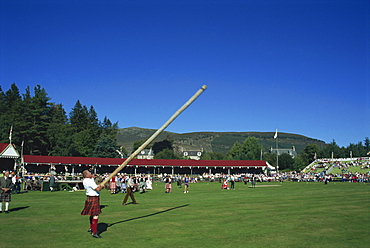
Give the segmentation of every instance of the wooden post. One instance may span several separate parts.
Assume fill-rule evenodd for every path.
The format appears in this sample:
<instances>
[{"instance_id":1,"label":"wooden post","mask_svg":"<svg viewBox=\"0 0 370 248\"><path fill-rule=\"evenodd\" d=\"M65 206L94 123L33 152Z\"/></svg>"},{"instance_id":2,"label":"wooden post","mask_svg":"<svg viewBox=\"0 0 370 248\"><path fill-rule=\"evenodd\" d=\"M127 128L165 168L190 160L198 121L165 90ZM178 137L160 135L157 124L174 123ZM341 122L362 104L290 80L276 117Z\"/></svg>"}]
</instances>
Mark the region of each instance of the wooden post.
<instances>
[{"instance_id":1,"label":"wooden post","mask_svg":"<svg viewBox=\"0 0 370 248\"><path fill-rule=\"evenodd\" d=\"M199 96L207 87L206 85L203 85L185 104L172 115L170 119L168 119L166 123L165 123L147 140L133 153L112 173L111 172L110 176L105 179L100 185L103 186L113 177L126 166L127 166L130 161L134 158L149 144L166 128L187 108L190 104L196 100Z\"/></svg>"}]
</instances>

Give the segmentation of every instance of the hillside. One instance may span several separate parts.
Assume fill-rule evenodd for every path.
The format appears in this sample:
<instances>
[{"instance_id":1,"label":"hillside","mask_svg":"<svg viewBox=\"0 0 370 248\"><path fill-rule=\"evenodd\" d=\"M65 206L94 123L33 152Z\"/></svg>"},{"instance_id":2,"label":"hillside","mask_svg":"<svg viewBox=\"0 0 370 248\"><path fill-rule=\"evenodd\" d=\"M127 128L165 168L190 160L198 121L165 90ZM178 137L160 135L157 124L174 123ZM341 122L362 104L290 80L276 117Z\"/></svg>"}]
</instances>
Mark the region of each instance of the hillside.
<instances>
[{"instance_id":1,"label":"hillside","mask_svg":"<svg viewBox=\"0 0 370 248\"><path fill-rule=\"evenodd\" d=\"M206 152L214 152L226 154L236 141L242 143L248 136L256 137L267 152L270 147L276 148L276 141L273 137L275 132L203 132L185 133L181 134L164 131L153 142L161 141L165 139L173 140L175 148L179 151L184 150L199 150L203 148ZM132 148L135 141L148 139L156 130L152 129L147 129L135 127L126 128L120 129L117 138L118 144L124 146L128 152L132 152ZM300 135L287 133L283 133L279 132L278 141L279 148L292 148L293 145L299 154L308 144L316 144L323 148L325 142Z\"/></svg>"}]
</instances>

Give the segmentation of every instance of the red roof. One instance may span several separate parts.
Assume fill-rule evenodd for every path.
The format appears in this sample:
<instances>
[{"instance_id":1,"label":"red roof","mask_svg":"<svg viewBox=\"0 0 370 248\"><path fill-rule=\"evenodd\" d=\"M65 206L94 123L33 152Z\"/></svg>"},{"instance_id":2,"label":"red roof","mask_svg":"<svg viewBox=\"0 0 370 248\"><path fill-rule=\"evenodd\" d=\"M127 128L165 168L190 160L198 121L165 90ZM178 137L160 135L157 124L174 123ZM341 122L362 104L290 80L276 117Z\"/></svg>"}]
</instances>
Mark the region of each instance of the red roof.
<instances>
[{"instance_id":1,"label":"red roof","mask_svg":"<svg viewBox=\"0 0 370 248\"><path fill-rule=\"evenodd\" d=\"M191 167L195 166L206 167L263 167L267 166L266 162L262 160L185 160L163 159L134 159L129 162L129 165L148 166L178 166ZM73 157L51 156L44 156L24 155L24 163L29 164L34 164L75 165L80 165L78 164L87 165L120 165L126 160L119 158L104 158L82 157Z\"/></svg>"},{"instance_id":2,"label":"red roof","mask_svg":"<svg viewBox=\"0 0 370 248\"><path fill-rule=\"evenodd\" d=\"M0 153L4 151L4 149L6 149L9 144L7 143L0 143Z\"/></svg>"},{"instance_id":3,"label":"red roof","mask_svg":"<svg viewBox=\"0 0 370 248\"><path fill-rule=\"evenodd\" d=\"M115 158L104 158L82 157L74 157L52 156L43 156L27 155L23 155L24 163L35 164L60 164L64 165L83 164L88 164L95 165L93 164L104 165L117 165L121 164L124 160L125 159Z\"/></svg>"}]
</instances>

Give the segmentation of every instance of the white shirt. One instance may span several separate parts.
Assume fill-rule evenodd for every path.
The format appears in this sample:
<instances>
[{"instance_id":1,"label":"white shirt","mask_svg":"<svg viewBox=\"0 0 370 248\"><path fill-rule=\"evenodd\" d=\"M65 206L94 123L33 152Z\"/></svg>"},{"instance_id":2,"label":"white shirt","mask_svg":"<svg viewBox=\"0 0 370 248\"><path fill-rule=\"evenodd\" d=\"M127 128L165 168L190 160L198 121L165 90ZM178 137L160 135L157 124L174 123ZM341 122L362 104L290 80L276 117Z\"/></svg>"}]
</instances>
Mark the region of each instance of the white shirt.
<instances>
[{"instance_id":1,"label":"white shirt","mask_svg":"<svg viewBox=\"0 0 370 248\"><path fill-rule=\"evenodd\" d=\"M89 196L99 196L100 192L99 192L95 190L98 186L95 182L93 178L84 178L83 181L83 185L86 190L86 195Z\"/></svg>"},{"instance_id":2,"label":"white shirt","mask_svg":"<svg viewBox=\"0 0 370 248\"><path fill-rule=\"evenodd\" d=\"M129 187L133 187L135 184L133 178L129 178L127 182L127 184Z\"/></svg>"}]
</instances>

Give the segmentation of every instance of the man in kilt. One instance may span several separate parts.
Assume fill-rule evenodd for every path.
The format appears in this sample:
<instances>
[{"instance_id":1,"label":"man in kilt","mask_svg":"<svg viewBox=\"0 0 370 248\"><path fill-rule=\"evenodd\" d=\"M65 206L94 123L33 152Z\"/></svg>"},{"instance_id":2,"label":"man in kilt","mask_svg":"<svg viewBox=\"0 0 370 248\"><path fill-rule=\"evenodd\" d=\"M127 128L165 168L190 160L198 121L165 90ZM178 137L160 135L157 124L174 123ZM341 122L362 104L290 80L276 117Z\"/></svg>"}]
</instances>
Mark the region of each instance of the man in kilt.
<instances>
[{"instance_id":1,"label":"man in kilt","mask_svg":"<svg viewBox=\"0 0 370 248\"><path fill-rule=\"evenodd\" d=\"M87 198L85 202L85 206L81 213L81 215L89 215L90 217L90 229L87 231L90 232L94 238L101 238L101 237L98 233L98 218L101 211L99 198L100 192L99 192L102 188L102 186L96 184L94 180L93 176L90 171L86 170L84 171L83 172L83 184L86 191Z\"/></svg>"},{"instance_id":2,"label":"man in kilt","mask_svg":"<svg viewBox=\"0 0 370 248\"><path fill-rule=\"evenodd\" d=\"M11 194L12 180L13 179L9 178L9 171L5 171L3 177L0 177L0 213L2 213L2 206L4 201L5 203L5 213L9 213L9 203L11 200Z\"/></svg>"}]
</instances>

